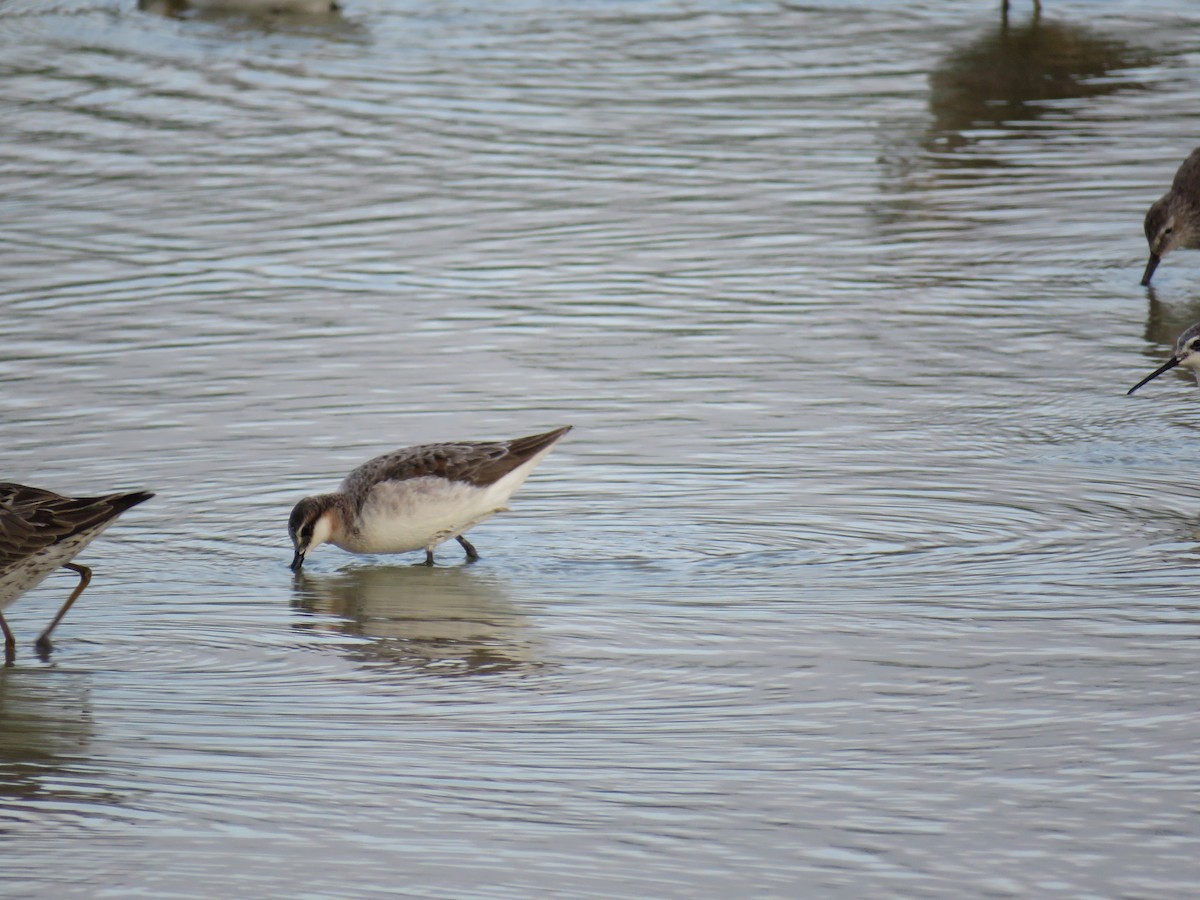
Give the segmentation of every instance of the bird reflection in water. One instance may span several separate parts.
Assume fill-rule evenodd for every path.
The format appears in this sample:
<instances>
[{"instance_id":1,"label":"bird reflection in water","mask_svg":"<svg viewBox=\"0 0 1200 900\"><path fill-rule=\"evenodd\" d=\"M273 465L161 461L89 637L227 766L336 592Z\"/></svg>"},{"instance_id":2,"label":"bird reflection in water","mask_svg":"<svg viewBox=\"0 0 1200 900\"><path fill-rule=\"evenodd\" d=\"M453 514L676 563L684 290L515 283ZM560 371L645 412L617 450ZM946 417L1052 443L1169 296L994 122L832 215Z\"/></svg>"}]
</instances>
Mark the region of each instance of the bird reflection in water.
<instances>
[{"instance_id":1,"label":"bird reflection in water","mask_svg":"<svg viewBox=\"0 0 1200 900\"><path fill-rule=\"evenodd\" d=\"M1036 10L1033 17L1024 23L1012 24L1004 13L1000 22L969 43L948 53L930 74L930 108L934 121L930 131L931 149L945 150L968 141L963 132L982 127L1001 127L1007 123L1033 121L1053 108L1052 102L1097 97L1145 85L1114 73L1149 66L1156 58L1149 50L1068 22L1044 20Z\"/></svg>"},{"instance_id":2,"label":"bird reflection in water","mask_svg":"<svg viewBox=\"0 0 1200 900\"><path fill-rule=\"evenodd\" d=\"M143 12L171 19L203 22L227 26L235 31L307 34L318 34L323 37L359 39L365 35L362 23L345 17L340 6L325 0L138 0L138 9Z\"/></svg>"},{"instance_id":3,"label":"bird reflection in water","mask_svg":"<svg viewBox=\"0 0 1200 900\"><path fill-rule=\"evenodd\" d=\"M84 677L35 668L0 670L0 799L51 799L62 804L77 802L93 803L114 800L101 790L66 786L79 779L64 778L63 771L87 756L93 733L88 681Z\"/></svg>"},{"instance_id":4,"label":"bird reflection in water","mask_svg":"<svg viewBox=\"0 0 1200 900\"><path fill-rule=\"evenodd\" d=\"M1146 323L1143 333L1144 340L1151 344L1158 345L1160 349L1173 347L1180 333L1194 323L1200 320L1200 298L1188 298L1169 303L1161 301L1153 284L1147 287L1148 302ZM1147 348L1147 359L1153 359L1161 355L1160 351Z\"/></svg>"},{"instance_id":5,"label":"bird reflection in water","mask_svg":"<svg viewBox=\"0 0 1200 900\"><path fill-rule=\"evenodd\" d=\"M270 16L294 15L299 16L314 16L335 14L340 11L340 4L335 0L138 0L138 8L143 11L174 17L180 17L190 12L214 12L230 14L237 13Z\"/></svg>"},{"instance_id":6,"label":"bird reflection in water","mask_svg":"<svg viewBox=\"0 0 1200 900\"><path fill-rule=\"evenodd\" d=\"M1016 136L1030 141L1060 132L1029 125L1048 114L1067 119L1087 105L1070 103L1126 91L1147 89L1138 74L1156 63L1159 57L1149 49L1079 24L1042 18L1036 9L1031 18L1017 22L1004 15L968 41L951 47L933 66L928 77L928 116L912 128L899 122L888 125L887 149L880 158L884 175L879 184L887 199L873 210L880 226L911 237L914 221L921 221L924 229L945 216L957 228L964 226L962 216L943 207L939 189L1002 185L1006 167L1029 163L1029 155L1005 151L1004 139Z\"/></svg>"},{"instance_id":7,"label":"bird reflection in water","mask_svg":"<svg viewBox=\"0 0 1200 900\"><path fill-rule=\"evenodd\" d=\"M481 674L538 668L531 624L506 598L503 587L493 579L462 568L429 568L422 566L360 566L329 575L298 571L293 582L293 608L314 616L296 623L297 628L354 635L369 639L369 643L352 647L351 655L366 662L394 664L444 675Z\"/></svg>"}]
</instances>

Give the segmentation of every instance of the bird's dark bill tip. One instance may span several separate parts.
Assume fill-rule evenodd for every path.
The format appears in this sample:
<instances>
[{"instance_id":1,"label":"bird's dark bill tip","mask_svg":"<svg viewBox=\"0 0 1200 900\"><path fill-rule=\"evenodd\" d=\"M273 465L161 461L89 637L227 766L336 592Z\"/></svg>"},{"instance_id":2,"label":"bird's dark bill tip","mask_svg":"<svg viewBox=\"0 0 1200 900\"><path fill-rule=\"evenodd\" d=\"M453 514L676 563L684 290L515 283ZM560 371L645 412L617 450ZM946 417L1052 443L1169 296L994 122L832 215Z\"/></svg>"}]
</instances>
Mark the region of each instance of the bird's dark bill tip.
<instances>
[{"instance_id":1,"label":"bird's dark bill tip","mask_svg":"<svg viewBox=\"0 0 1200 900\"><path fill-rule=\"evenodd\" d=\"M1142 277L1141 282L1141 286L1149 286L1152 277L1161 260L1159 255L1151 253Z\"/></svg>"},{"instance_id":2,"label":"bird's dark bill tip","mask_svg":"<svg viewBox=\"0 0 1200 900\"><path fill-rule=\"evenodd\" d=\"M303 565L305 557L303 553L297 551L294 555L293 559L290 565L290 569L294 572L299 572Z\"/></svg>"},{"instance_id":3,"label":"bird's dark bill tip","mask_svg":"<svg viewBox=\"0 0 1200 900\"><path fill-rule=\"evenodd\" d=\"M1180 361L1178 357L1173 356L1168 361L1140 381L1127 391L1127 396L1132 394L1145 384L1163 374L1178 365Z\"/></svg>"}]
</instances>

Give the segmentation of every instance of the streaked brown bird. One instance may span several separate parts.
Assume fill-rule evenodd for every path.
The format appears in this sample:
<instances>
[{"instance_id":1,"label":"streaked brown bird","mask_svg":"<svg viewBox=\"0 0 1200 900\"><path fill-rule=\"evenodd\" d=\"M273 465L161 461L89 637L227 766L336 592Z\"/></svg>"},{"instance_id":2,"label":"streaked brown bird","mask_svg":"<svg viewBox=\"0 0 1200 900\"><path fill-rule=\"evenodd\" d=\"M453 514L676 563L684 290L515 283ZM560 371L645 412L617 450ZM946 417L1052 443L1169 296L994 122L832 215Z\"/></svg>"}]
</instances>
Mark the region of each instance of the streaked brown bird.
<instances>
[{"instance_id":1,"label":"streaked brown bird","mask_svg":"<svg viewBox=\"0 0 1200 900\"><path fill-rule=\"evenodd\" d=\"M1142 286L1148 286L1158 265L1167 254L1176 248L1200 249L1200 148L1196 148L1185 160L1177 171L1170 190L1151 205L1145 217L1144 230L1149 246L1150 254L1141 282Z\"/></svg>"},{"instance_id":2,"label":"streaked brown bird","mask_svg":"<svg viewBox=\"0 0 1200 900\"><path fill-rule=\"evenodd\" d=\"M89 583L91 568L70 561L127 509L151 498L154 494L147 492L122 493L96 497L68 497L49 491L14 483L0 483L0 625L5 639L5 664L11 666L15 653L15 639L1 611L23 594L43 581L51 572L60 567L68 568L80 575L80 581L49 625L37 639L36 646L45 655L51 648L50 635Z\"/></svg>"}]
</instances>

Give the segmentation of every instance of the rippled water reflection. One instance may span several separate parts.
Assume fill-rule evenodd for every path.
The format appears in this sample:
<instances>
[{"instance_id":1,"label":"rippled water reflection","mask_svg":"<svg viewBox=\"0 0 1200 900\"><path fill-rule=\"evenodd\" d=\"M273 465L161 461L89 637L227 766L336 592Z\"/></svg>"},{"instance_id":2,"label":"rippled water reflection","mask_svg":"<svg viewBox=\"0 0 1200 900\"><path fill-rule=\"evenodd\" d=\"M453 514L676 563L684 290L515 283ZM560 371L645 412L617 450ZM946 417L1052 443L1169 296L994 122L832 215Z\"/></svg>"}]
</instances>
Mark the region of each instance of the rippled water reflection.
<instances>
[{"instance_id":1,"label":"rippled water reflection","mask_svg":"<svg viewBox=\"0 0 1200 900\"><path fill-rule=\"evenodd\" d=\"M989 3L509 3L481 6L352 0L335 16L157 15L124 1L0 7L5 342L0 361L4 477L71 492L145 486L158 495L86 551L96 575L43 665L29 646L73 576L54 576L7 611L22 642L17 666L0 674L0 880L6 895L798 896L1185 895L1195 880L1198 615L1185 586L1200 555L1195 496L1183 474L1196 442L1196 388L1173 376L1124 396L1200 311L1196 253L1173 254L1146 292L1141 217L1195 142L1195 12L1182 2L1051 3L1038 21L1015 3L1006 29ZM515 436L564 424L576 426L501 515L472 534L481 562L419 567L420 554L372 562L323 551L293 580L285 527L289 506L377 452L426 440Z\"/></svg>"}]
</instances>

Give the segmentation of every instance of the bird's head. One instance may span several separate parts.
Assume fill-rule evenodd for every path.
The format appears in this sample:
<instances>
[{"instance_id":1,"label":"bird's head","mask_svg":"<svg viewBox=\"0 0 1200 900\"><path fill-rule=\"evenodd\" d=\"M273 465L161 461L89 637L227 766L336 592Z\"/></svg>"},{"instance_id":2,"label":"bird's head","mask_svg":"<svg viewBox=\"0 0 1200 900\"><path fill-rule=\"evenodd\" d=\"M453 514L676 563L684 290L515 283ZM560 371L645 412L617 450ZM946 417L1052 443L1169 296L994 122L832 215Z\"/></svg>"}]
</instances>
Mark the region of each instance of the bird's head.
<instances>
[{"instance_id":1,"label":"bird's head","mask_svg":"<svg viewBox=\"0 0 1200 900\"><path fill-rule=\"evenodd\" d=\"M1177 340L1174 353L1170 359L1149 375L1144 378L1126 393L1131 394L1145 384L1173 368L1180 366L1191 369L1200 383L1200 323L1196 323L1184 331Z\"/></svg>"},{"instance_id":2,"label":"bird's head","mask_svg":"<svg viewBox=\"0 0 1200 900\"><path fill-rule=\"evenodd\" d=\"M321 544L329 541L340 527L341 520L338 506L333 495L319 495L304 498L295 505L289 518L288 529L294 550L294 555L291 565L292 570L298 572L302 567L307 554Z\"/></svg>"}]
</instances>

